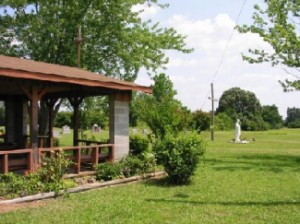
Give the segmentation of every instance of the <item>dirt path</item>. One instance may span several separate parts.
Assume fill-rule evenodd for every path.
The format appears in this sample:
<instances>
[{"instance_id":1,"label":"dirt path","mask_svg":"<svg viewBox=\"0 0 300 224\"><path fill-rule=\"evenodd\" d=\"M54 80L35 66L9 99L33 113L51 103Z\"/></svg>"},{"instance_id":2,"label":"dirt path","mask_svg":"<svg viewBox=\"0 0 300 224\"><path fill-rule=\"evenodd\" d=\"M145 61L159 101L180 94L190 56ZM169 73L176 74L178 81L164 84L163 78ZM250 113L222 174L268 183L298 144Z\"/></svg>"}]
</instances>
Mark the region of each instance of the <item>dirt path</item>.
<instances>
[{"instance_id":1,"label":"dirt path","mask_svg":"<svg viewBox=\"0 0 300 224\"><path fill-rule=\"evenodd\" d=\"M1 204L0 207L0 214L12 211L19 210L25 208L34 208L36 207L45 205L50 199L46 199L48 200L42 200L30 202L21 203L5 204Z\"/></svg>"}]
</instances>

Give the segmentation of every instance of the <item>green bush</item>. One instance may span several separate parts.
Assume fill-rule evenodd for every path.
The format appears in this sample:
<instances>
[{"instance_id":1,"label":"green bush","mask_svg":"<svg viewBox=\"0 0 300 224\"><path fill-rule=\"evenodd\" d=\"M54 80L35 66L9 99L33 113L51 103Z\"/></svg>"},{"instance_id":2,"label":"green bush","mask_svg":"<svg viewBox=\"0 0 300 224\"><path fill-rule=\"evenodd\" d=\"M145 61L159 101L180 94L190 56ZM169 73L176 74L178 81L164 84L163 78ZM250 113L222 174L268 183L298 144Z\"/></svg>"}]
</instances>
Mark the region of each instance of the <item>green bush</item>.
<instances>
[{"instance_id":1,"label":"green bush","mask_svg":"<svg viewBox=\"0 0 300 224\"><path fill-rule=\"evenodd\" d=\"M54 153L54 156L50 157L43 157L42 159L42 166L37 172L42 182L45 183L45 190L48 191L53 191L56 193L58 193L65 188L62 180L63 176L67 171L70 166L73 165L71 161L65 158L63 151L59 151Z\"/></svg>"},{"instance_id":2,"label":"green bush","mask_svg":"<svg viewBox=\"0 0 300 224\"><path fill-rule=\"evenodd\" d=\"M105 162L106 163L101 163L96 165L95 168L96 179L100 181L103 180L103 181L107 181L115 179L120 177L121 175L121 168L119 163L115 163Z\"/></svg>"},{"instance_id":3,"label":"green bush","mask_svg":"<svg viewBox=\"0 0 300 224\"><path fill-rule=\"evenodd\" d=\"M135 134L130 136L130 154L133 155L139 155L146 151L148 151L149 147L149 139L147 137Z\"/></svg>"},{"instance_id":4,"label":"green bush","mask_svg":"<svg viewBox=\"0 0 300 224\"><path fill-rule=\"evenodd\" d=\"M43 167L39 168L36 172L24 176L13 173L9 173L0 175L0 197L11 198L29 195L41 192L53 191L58 194L61 190L65 189L64 184L62 178L71 164L71 162L64 157L63 153L56 153L55 157L49 158L47 157L43 158Z\"/></svg>"},{"instance_id":5,"label":"green bush","mask_svg":"<svg viewBox=\"0 0 300 224\"><path fill-rule=\"evenodd\" d=\"M296 120L294 121L293 121L289 123L288 124L288 128L300 128L300 120Z\"/></svg>"},{"instance_id":6,"label":"green bush","mask_svg":"<svg viewBox=\"0 0 300 224\"><path fill-rule=\"evenodd\" d=\"M25 179L23 176L17 175L13 173L9 173L5 174L1 174L0 177L0 195L1 197L12 198L17 196L21 196L23 194L25 187Z\"/></svg>"},{"instance_id":7,"label":"green bush","mask_svg":"<svg viewBox=\"0 0 300 224\"><path fill-rule=\"evenodd\" d=\"M127 157L123 159L120 163L121 167L121 171L124 176L127 177L134 176L134 175L143 173L143 165L144 165L142 160L138 157L134 156L127 156Z\"/></svg>"},{"instance_id":8,"label":"green bush","mask_svg":"<svg viewBox=\"0 0 300 224\"><path fill-rule=\"evenodd\" d=\"M189 182L196 169L198 164L200 161L200 157L204 155L205 151L205 146L203 141L201 137L196 133L182 133L177 136L175 136L168 134L161 142L157 144L156 149L157 154L158 158L161 162L165 170L168 175L168 179L170 183L175 184L184 184Z\"/></svg>"}]
</instances>

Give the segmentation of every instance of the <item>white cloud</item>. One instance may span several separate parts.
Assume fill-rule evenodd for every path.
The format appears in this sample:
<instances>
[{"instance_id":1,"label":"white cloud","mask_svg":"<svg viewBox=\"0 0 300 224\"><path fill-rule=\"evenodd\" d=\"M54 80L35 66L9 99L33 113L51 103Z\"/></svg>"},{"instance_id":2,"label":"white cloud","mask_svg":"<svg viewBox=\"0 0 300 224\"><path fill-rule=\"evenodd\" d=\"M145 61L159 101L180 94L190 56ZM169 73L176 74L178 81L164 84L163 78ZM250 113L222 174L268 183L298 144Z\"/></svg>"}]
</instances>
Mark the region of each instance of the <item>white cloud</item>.
<instances>
[{"instance_id":1,"label":"white cloud","mask_svg":"<svg viewBox=\"0 0 300 224\"><path fill-rule=\"evenodd\" d=\"M192 110L201 109L207 111L211 111L211 104L207 98L210 93L210 83L214 81L215 91L215 97L219 98L225 90L234 87L238 87L253 92L260 101L262 105L270 105L274 104L279 107L280 114L286 116L287 107L300 107L300 101L296 99L296 94L283 93L282 89L277 80L283 80L286 78L290 78L282 69L274 68L267 64L256 64L252 65L242 60L241 52L246 53L249 48L262 48L268 51L272 51L271 47L264 43L258 35L250 34L241 34L234 30L235 22L226 14L220 14L215 17L202 20L194 20L186 16L177 14L172 16L165 24L174 28L180 33L187 36L186 42L188 46L195 48L194 52L189 55L180 54L168 51L169 61L166 72L174 83L174 87L178 93L177 98Z\"/></svg>"},{"instance_id":2,"label":"white cloud","mask_svg":"<svg viewBox=\"0 0 300 224\"><path fill-rule=\"evenodd\" d=\"M150 5L146 3L144 4L138 4L132 7L132 11L135 12L141 12L140 15L141 18L145 20L150 19L148 18L152 17L158 13L160 9L157 5Z\"/></svg>"}]
</instances>

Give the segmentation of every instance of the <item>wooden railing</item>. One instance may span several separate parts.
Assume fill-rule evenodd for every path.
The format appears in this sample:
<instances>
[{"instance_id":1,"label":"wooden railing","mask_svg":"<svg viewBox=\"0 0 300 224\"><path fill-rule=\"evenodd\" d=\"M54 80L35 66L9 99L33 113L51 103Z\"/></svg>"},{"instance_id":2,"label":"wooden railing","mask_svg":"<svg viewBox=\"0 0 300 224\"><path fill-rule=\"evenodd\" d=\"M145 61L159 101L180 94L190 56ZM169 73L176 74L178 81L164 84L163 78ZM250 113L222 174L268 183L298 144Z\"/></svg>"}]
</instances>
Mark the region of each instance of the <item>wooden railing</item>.
<instances>
[{"instance_id":1,"label":"wooden railing","mask_svg":"<svg viewBox=\"0 0 300 224\"><path fill-rule=\"evenodd\" d=\"M12 167L14 167L14 169L17 169L21 167L24 169L24 165L28 171L32 171L33 169L33 149L20 149L18 150L0 151L0 155L1 167L2 173L6 173L9 172L9 168ZM23 156L26 155L26 157Z\"/></svg>"},{"instance_id":2,"label":"wooden railing","mask_svg":"<svg viewBox=\"0 0 300 224\"><path fill-rule=\"evenodd\" d=\"M61 152L65 154L66 158L72 160L74 164L75 172L80 174L83 164L88 164L92 167L100 162L109 161L113 162L114 158L114 144L103 144L99 145L95 144L97 145L81 146L64 147L48 148L39 148L39 161L41 162L43 156L55 156L55 152ZM34 167L33 160L33 149L19 149L15 150L10 150L0 151L0 166L2 173L6 173L13 169L17 170L19 166L28 171L33 171ZM24 155L17 158L12 155ZM26 157L23 156L26 155Z\"/></svg>"},{"instance_id":3,"label":"wooden railing","mask_svg":"<svg viewBox=\"0 0 300 224\"><path fill-rule=\"evenodd\" d=\"M55 154L55 152L64 152L66 156L66 158L71 160L74 164L75 172L80 174L83 163L84 164L88 164L92 167L100 162L108 161L112 161L113 163L114 155L114 145L112 144L101 144L101 145L79 146L68 147L46 148L40 148L39 150L40 158L40 162L44 155L48 153L50 156ZM106 149L106 152L104 152L104 149Z\"/></svg>"}]
</instances>

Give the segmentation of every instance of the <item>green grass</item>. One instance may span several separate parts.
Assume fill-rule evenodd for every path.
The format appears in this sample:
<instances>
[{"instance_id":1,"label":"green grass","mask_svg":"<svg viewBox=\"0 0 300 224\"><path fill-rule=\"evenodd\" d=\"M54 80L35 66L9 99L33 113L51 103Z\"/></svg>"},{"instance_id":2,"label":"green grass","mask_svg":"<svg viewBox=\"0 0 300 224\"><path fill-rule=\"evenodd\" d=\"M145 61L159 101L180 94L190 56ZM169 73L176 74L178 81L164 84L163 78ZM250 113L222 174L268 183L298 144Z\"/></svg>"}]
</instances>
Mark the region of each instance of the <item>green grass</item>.
<instances>
[{"instance_id":1,"label":"green grass","mask_svg":"<svg viewBox=\"0 0 300 224\"><path fill-rule=\"evenodd\" d=\"M0 223L119 223L184 223L188 224L193 223L256 223L276 223L281 224L300 223L300 130L292 130L282 129L282 130L263 132L242 132L243 136L249 140L254 137L255 141L248 144L235 144L229 143L235 132L215 132L215 142L209 142L207 147L206 162L199 166L197 173L190 185L182 186L167 186L163 180L154 180L128 185L102 189L71 195L65 198L59 198L48 202L43 206L1 214ZM205 138L209 139L209 133L204 133Z\"/></svg>"},{"instance_id":2,"label":"green grass","mask_svg":"<svg viewBox=\"0 0 300 224\"><path fill-rule=\"evenodd\" d=\"M97 140L95 141L105 141L109 139L109 131L107 130L101 130L100 132L96 133L97 132L92 133L90 130L86 130L85 132L84 130L84 135L86 135L86 138L89 140L93 139L93 138ZM59 137L58 136L60 146L72 146L73 144L73 133L71 129L71 133L63 134L61 133L61 129L59 128L55 128L55 129L59 134L60 132ZM83 139L82 136L79 136L79 139Z\"/></svg>"}]
</instances>

